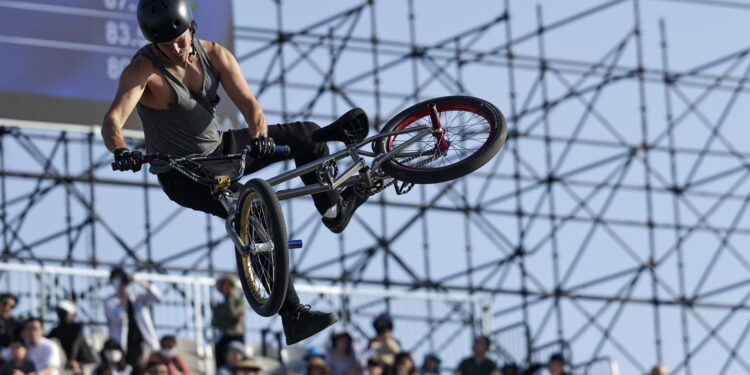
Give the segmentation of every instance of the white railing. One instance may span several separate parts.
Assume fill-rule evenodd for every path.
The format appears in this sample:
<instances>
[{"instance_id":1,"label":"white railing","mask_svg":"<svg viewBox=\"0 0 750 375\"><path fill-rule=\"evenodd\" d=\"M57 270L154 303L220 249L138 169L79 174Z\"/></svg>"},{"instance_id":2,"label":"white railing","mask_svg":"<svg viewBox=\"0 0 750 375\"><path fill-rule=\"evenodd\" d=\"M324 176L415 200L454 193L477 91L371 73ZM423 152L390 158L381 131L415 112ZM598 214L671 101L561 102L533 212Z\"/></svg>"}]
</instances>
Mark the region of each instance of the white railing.
<instances>
[{"instance_id":1,"label":"white railing","mask_svg":"<svg viewBox=\"0 0 750 375\"><path fill-rule=\"evenodd\" d=\"M371 319L389 308L395 322L397 335L405 350L411 350L418 362L426 352L442 352L444 363L451 366L470 351L471 336L491 332L490 301L483 297L438 293L294 284L302 301L323 310L337 312L341 321L332 331L346 329L364 345L372 334ZM60 299L74 297L78 306L76 319L87 324L89 337L98 337L94 345L99 346L107 333L102 300L115 292L108 282L109 269L90 269L8 263L0 263L0 291L8 291L21 296L15 314L40 316L47 322L55 322L54 307ZM172 334L195 343L195 353L199 360L197 371L206 374L213 374L213 350L214 331L211 326L211 303L221 298L214 287L215 279L208 277L183 276L147 273L135 273L134 278L154 284L163 294L162 300L151 308L158 334ZM262 318L248 311L246 318L246 337L249 342L259 343L268 332L278 334L282 329L278 318ZM323 334L293 348L276 347L272 342L266 346L270 355L279 354L286 362L294 362L306 345L328 346L330 334Z\"/></svg>"}]
</instances>

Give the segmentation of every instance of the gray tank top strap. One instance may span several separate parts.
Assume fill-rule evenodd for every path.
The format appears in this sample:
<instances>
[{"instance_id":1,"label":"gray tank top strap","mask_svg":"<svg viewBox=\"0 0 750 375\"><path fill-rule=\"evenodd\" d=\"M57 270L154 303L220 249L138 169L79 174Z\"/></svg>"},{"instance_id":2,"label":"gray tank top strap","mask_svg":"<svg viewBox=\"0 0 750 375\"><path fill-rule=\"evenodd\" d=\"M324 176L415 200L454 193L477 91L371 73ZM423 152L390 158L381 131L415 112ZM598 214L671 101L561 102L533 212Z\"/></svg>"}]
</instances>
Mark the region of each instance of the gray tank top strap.
<instances>
[{"instance_id":1,"label":"gray tank top strap","mask_svg":"<svg viewBox=\"0 0 750 375\"><path fill-rule=\"evenodd\" d=\"M200 41L197 37L193 37L193 46L197 52L198 55L201 60L202 65L204 73L209 73L214 77L218 79L218 74L215 69L207 53L200 42Z\"/></svg>"},{"instance_id":2,"label":"gray tank top strap","mask_svg":"<svg viewBox=\"0 0 750 375\"><path fill-rule=\"evenodd\" d=\"M204 77L201 95L201 103L212 112L220 100L217 92L219 84L219 76L205 50L197 37L193 37L193 46L201 62L201 65Z\"/></svg>"}]
</instances>

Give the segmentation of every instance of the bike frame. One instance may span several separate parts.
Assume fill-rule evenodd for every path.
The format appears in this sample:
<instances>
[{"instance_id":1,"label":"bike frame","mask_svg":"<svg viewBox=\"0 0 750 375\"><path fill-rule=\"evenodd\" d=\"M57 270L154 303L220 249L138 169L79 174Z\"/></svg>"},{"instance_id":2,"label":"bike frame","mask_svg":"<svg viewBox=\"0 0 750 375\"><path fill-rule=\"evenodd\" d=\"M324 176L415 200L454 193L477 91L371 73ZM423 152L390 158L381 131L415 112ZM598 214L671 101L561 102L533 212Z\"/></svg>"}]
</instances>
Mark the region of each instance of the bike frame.
<instances>
[{"instance_id":1,"label":"bike frame","mask_svg":"<svg viewBox=\"0 0 750 375\"><path fill-rule=\"evenodd\" d=\"M266 181L273 187L319 169L323 164L344 159L349 156L353 163L341 173L330 183L323 183L318 186L307 186L276 191L278 199L283 200L329 191L354 185L365 182L371 183L373 178L372 171L379 169L380 165L410 145L420 140L422 136L433 133L430 126L425 125L420 127L377 134L354 145L348 145L345 149L328 156L309 163L269 179ZM401 134L411 133L419 132L416 136L400 145L394 149L384 154L377 154L368 151L358 150L363 146L379 139ZM374 158L371 166L367 165L360 155Z\"/></svg>"},{"instance_id":2,"label":"bike frame","mask_svg":"<svg viewBox=\"0 0 750 375\"><path fill-rule=\"evenodd\" d=\"M443 141L442 129L434 124L376 134L356 144L349 145L343 150L298 167L267 180L270 185L274 187L298 177L313 172L317 172L327 163L333 163L349 157L353 163L330 181L322 181L318 186L310 185L291 189L275 190L278 199L283 200L330 191L362 183L372 184L373 179L392 180L388 177L374 176L372 172L378 170L382 164L397 155L410 157L410 154L398 154L405 148L417 142L425 135L432 134ZM155 154L145 156L144 162L163 161L187 177L201 184L212 186L217 199L228 213L224 226L235 246L241 251L254 255L259 252L273 251L273 243L259 243L252 246L243 244L234 228L234 219L237 209L236 204L237 198L230 188L231 183L239 181L243 177L248 153L248 148L240 153L222 156L190 156L178 158ZM187 162L198 162L240 159L240 164L237 175L231 178L227 176L204 177L186 168L183 164ZM386 153L382 154L360 150L361 147L383 138L406 133L417 133L414 137ZM291 240L288 248L301 248L301 240ZM373 161L369 166L361 156L372 157Z\"/></svg>"}]
</instances>

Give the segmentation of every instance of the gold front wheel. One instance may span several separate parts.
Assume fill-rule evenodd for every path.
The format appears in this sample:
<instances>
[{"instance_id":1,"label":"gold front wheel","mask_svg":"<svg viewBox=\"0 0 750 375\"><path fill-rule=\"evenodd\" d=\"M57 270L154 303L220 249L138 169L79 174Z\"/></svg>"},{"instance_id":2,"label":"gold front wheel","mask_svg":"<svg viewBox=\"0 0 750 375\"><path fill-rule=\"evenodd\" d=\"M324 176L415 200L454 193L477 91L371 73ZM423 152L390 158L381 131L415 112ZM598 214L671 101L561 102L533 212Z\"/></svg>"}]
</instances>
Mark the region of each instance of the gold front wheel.
<instances>
[{"instance_id":1,"label":"gold front wheel","mask_svg":"<svg viewBox=\"0 0 750 375\"><path fill-rule=\"evenodd\" d=\"M236 248L236 259L238 273L246 299L253 310L261 316L268 317L276 314L280 309L285 298L289 280L287 235L281 208L275 193L267 182L261 179L254 179L247 182L240 192L235 223L237 232L243 244L252 246L256 251L255 256Z\"/></svg>"}]
</instances>

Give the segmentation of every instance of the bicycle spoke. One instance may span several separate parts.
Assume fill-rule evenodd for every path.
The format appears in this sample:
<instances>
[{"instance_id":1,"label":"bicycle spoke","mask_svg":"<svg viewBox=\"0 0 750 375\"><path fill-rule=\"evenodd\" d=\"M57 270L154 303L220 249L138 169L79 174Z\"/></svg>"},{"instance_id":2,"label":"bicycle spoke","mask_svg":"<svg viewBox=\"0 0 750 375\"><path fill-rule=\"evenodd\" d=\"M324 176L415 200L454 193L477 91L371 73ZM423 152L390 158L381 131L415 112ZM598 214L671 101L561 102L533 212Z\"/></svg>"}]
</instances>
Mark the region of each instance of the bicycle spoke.
<instances>
[{"instance_id":1,"label":"bicycle spoke","mask_svg":"<svg viewBox=\"0 0 750 375\"><path fill-rule=\"evenodd\" d=\"M491 126L483 114L465 108L444 110L439 108L438 116L441 122L441 126L444 131L444 137L449 143L448 149L442 152L438 152L438 139L430 133L417 142L403 150L400 158L397 154L393 160L404 166L417 169L436 168L446 167L459 162L478 152L486 143L490 137ZM432 126L428 113L402 128L409 128L417 126ZM391 139L391 149L395 148L409 140L411 135L396 136Z\"/></svg>"}]
</instances>

